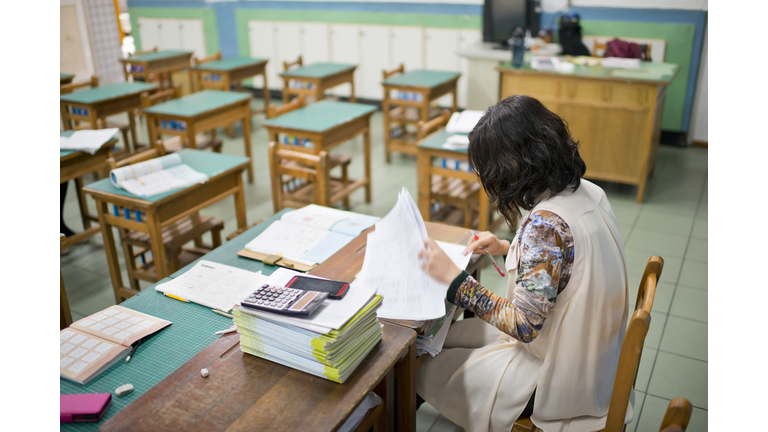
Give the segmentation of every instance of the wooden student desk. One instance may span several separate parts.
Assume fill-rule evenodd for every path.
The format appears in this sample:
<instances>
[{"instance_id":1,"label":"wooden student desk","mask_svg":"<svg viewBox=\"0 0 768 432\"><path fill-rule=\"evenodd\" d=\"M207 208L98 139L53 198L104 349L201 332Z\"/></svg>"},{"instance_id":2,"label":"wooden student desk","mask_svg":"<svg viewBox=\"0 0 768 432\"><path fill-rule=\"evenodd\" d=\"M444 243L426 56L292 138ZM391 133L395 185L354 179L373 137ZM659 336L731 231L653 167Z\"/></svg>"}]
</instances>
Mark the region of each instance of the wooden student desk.
<instances>
[{"instance_id":1,"label":"wooden student desk","mask_svg":"<svg viewBox=\"0 0 768 432\"><path fill-rule=\"evenodd\" d=\"M476 176L470 172L457 170L450 167L442 167L442 163L435 166L434 159L451 159L465 162L468 160L466 148L462 149L445 149L443 145L451 135L467 135L446 132L444 128L424 138L417 146L417 173L418 195L417 204L424 220L428 221L432 218L431 209L431 176L437 175L471 181L479 182ZM478 231L493 231L503 222L503 218L488 212L488 197L482 186L479 193L479 212Z\"/></svg>"},{"instance_id":2,"label":"wooden student desk","mask_svg":"<svg viewBox=\"0 0 768 432\"><path fill-rule=\"evenodd\" d=\"M653 174L659 142L664 103L667 88L681 69L677 64L642 62L639 68L626 69L576 65L572 72L548 72L533 70L528 62L520 69L513 69L508 61L498 67L501 77L501 99L517 94L527 95L537 99L549 109L566 120L572 136L581 143L579 152L587 167L584 178L638 185L637 201L642 203L647 178Z\"/></svg>"},{"instance_id":3,"label":"wooden student desk","mask_svg":"<svg viewBox=\"0 0 768 432\"><path fill-rule=\"evenodd\" d=\"M321 101L266 121L262 124L269 132L269 141L279 143L278 134L290 135L309 139L315 146L305 147L301 145L290 146L291 150L314 154L318 154L324 150L329 150L358 135L363 133L364 173L364 178L352 182L346 189L353 190L364 186L366 193L366 203L371 201L370 118L377 108L371 105L334 101Z\"/></svg>"},{"instance_id":4,"label":"wooden student desk","mask_svg":"<svg viewBox=\"0 0 768 432\"><path fill-rule=\"evenodd\" d=\"M349 83L351 87L349 102L356 102L354 84L354 72L357 66L351 64L329 63L315 63L310 65L300 67L283 72L279 74L284 81L283 96L283 102L288 103L291 99L291 95L298 95L302 94L315 97L315 101L321 101L324 97L324 92L329 89L345 83ZM290 88L290 84L291 80L308 83L313 87L308 89L296 88Z\"/></svg>"},{"instance_id":5,"label":"wooden student desk","mask_svg":"<svg viewBox=\"0 0 768 432\"><path fill-rule=\"evenodd\" d=\"M239 84L245 79L260 75L264 78L264 95L265 107L269 105L270 101L270 97L266 73L266 65L269 59L241 57L236 57L212 61L207 63L195 65L191 70L192 74L192 79L193 91L211 88L230 92L232 84Z\"/></svg>"},{"instance_id":6,"label":"wooden student desk","mask_svg":"<svg viewBox=\"0 0 768 432\"><path fill-rule=\"evenodd\" d=\"M209 180L204 183L142 199L114 186L108 178L88 185L84 190L95 199L117 304L139 292L134 289L124 286L114 240L112 227L120 227L149 234L152 247L153 264L146 269L155 273L158 281L168 275L167 257L162 237L162 228L173 223L233 194L238 229L247 227L242 175L249 162L247 158L188 149L178 152L183 163L209 176ZM130 210L116 211L113 206ZM144 216L137 218L137 212L143 212Z\"/></svg>"},{"instance_id":7,"label":"wooden student desk","mask_svg":"<svg viewBox=\"0 0 768 432\"><path fill-rule=\"evenodd\" d=\"M71 74L60 73L60 85L65 85L71 83L73 80L74 76L75 75Z\"/></svg>"},{"instance_id":8,"label":"wooden student desk","mask_svg":"<svg viewBox=\"0 0 768 432\"><path fill-rule=\"evenodd\" d=\"M112 150L117 143L117 139L115 136L104 142L100 148L92 155L88 153L74 150L60 150L60 185L74 179L75 187L84 230L61 241L61 249L89 238L101 231L98 223L91 227L91 222L98 222L98 217L89 213L83 187L82 177L87 174L99 171L107 167L107 159L112 157ZM71 130L59 133L62 136L70 136L75 132Z\"/></svg>"},{"instance_id":9,"label":"wooden student desk","mask_svg":"<svg viewBox=\"0 0 768 432\"><path fill-rule=\"evenodd\" d=\"M437 110L430 111L430 102L450 93L453 95L452 111L457 112L457 82L461 74L456 72L448 72L421 70L413 70L390 77L382 82L384 89L384 98L382 102L382 108L384 123L385 152L386 162L390 163L390 152L394 151L410 154L416 154L416 133L403 130L407 124L415 125L419 121L427 121L439 114ZM392 137L393 126L398 127L394 130L402 130L402 135ZM418 100L409 99L405 97L404 92L412 96L417 96Z\"/></svg>"},{"instance_id":10,"label":"wooden student desk","mask_svg":"<svg viewBox=\"0 0 768 432\"><path fill-rule=\"evenodd\" d=\"M251 144L250 113L250 101L252 96L246 93L212 90L206 90L158 104L142 110L147 119L148 133L151 141L160 139L162 135L170 135L186 137L189 147L194 149L196 145L195 134L226 126L236 121L242 120L243 128L243 137L245 145L245 153L248 159L248 182L252 184L254 179Z\"/></svg>"},{"instance_id":11,"label":"wooden student desk","mask_svg":"<svg viewBox=\"0 0 768 432\"><path fill-rule=\"evenodd\" d=\"M184 51L167 50L161 51L149 52L119 59L123 66L123 70L126 81L131 77L136 81L142 80L149 83L154 75L166 74L168 79L168 86L172 87L172 72L180 71L191 67L191 58L194 53L193 51ZM165 81L161 79L161 85Z\"/></svg>"},{"instance_id":12,"label":"wooden student desk","mask_svg":"<svg viewBox=\"0 0 768 432\"><path fill-rule=\"evenodd\" d=\"M136 127L134 110L141 108L141 102L140 95L145 92L153 92L158 89L155 84L137 83L117 83L60 95L60 109L64 130L74 130L73 121L89 122L92 129L100 129L98 121L112 115L127 112L129 120L132 144L134 151L137 146Z\"/></svg>"}]
</instances>

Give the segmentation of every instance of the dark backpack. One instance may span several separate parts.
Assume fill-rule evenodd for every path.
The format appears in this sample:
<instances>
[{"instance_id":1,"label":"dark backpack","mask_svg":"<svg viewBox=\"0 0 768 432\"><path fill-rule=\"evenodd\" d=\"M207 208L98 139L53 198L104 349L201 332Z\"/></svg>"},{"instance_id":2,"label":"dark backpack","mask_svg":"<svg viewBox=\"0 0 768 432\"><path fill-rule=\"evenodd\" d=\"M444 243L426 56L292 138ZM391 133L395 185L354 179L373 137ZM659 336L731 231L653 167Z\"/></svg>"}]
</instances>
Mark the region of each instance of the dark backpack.
<instances>
[{"instance_id":1,"label":"dark backpack","mask_svg":"<svg viewBox=\"0 0 768 432\"><path fill-rule=\"evenodd\" d=\"M581 27L578 20L572 21L563 19L558 30L559 41L563 51L562 55L583 56L590 56L591 54L587 47L583 44L582 40Z\"/></svg>"},{"instance_id":2,"label":"dark backpack","mask_svg":"<svg viewBox=\"0 0 768 432\"><path fill-rule=\"evenodd\" d=\"M650 61L650 57L647 53L647 45L643 44L639 44L632 42L628 42L617 39L615 39L606 43L606 49L604 57L612 57L629 58L640 59L643 61Z\"/></svg>"}]
</instances>

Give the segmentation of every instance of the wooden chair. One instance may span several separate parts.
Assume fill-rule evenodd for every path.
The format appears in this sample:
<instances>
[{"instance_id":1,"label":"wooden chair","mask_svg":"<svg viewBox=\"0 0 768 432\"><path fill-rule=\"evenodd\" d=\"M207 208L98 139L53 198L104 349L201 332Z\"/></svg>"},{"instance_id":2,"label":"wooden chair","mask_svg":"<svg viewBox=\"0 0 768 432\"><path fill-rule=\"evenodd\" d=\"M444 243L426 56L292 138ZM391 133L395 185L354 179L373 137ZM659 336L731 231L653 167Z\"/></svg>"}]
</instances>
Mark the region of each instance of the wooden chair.
<instances>
[{"instance_id":1,"label":"wooden chair","mask_svg":"<svg viewBox=\"0 0 768 432\"><path fill-rule=\"evenodd\" d=\"M692 407L689 401L679 397L672 400L668 406L660 428L660 432L672 432L685 431L689 423L692 412Z\"/></svg>"},{"instance_id":2,"label":"wooden chair","mask_svg":"<svg viewBox=\"0 0 768 432\"><path fill-rule=\"evenodd\" d=\"M595 39L593 43L592 56L598 57L597 53L598 49L603 51L603 56L604 58L604 53L607 48L607 43L602 43ZM646 48L645 53L647 61L651 61L651 52L652 44L645 44Z\"/></svg>"},{"instance_id":3,"label":"wooden chair","mask_svg":"<svg viewBox=\"0 0 768 432\"><path fill-rule=\"evenodd\" d=\"M90 80L78 83L72 83L60 86L60 95L71 93L76 89L85 88L96 88L100 85L97 76L93 75ZM101 128L118 128L122 135L124 144L127 149L128 143L128 137L129 125L120 123L116 123L102 119L99 119L99 124ZM75 124L75 130L93 129L91 123Z\"/></svg>"},{"instance_id":4,"label":"wooden chair","mask_svg":"<svg viewBox=\"0 0 768 432\"><path fill-rule=\"evenodd\" d=\"M221 231L225 224L220 218L212 216L202 216L196 213L183 218L168 226L162 228L162 237L169 263L169 270L172 274L180 268L221 245ZM148 233L119 228L120 237L131 287L140 291L139 279L151 282L157 282L154 263L146 259L145 254L151 251L150 237ZM111 169L117 168L145 161L165 155L165 148L157 141L151 148L125 159L118 161L112 158L107 159ZM134 211L131 216L131 210L122 208L118 210L132 219L137 219L143 216ZM211 232L212 244L203 244L202 237L207 231ZM193 247L184 246L191 241L195 242ZM137 264L136 259L141 259L141 264Z\"/></svg>"},{"instance_id":5,"label":"wooden chair","mask_svg":"<svg viewBox=\"0 0 768 432\"><path fill-rule=\"evenodd\" d=\"M654 300L656 287L659 281L663 269L664 261L660 256L651 256L647 264L639 288L635 306L635 311L632 315L622 344L605 427L603 431L621 431L625 429L624 421L631 391L635 384L645 338L648 331L651 319L650 315ZM530 418L518 418L512 429L513 432L543 432L530 421Z\"/></svg>"},{"instance_id":6,"label":"wooden chair","mask_svg":"<svg viewBox=\"0 0 768 432\"><path fill-rule=\"evenodd\" d=\"M431 175L431 180L430 202L439 202L445 205L460 209L464 212L464 227L470 229L473 227L474 216L479 214L479 199L481 186L479 182L437 175ZM439 116L427 122L420 121L416 124L417 130L417 142L421 141L428 135L447 124L451 116L451 110L443 110Z\"/></svg>"},{"instance_id":7,"label":"wooden chair","mask_svg":"<svg viewBox=\"0 0 768 432\"><path fill-rule=\"evenodd\" d=\"M289 62L285 61L284 62L283 61L284 71L288 71L291 67L295 66L302 67L303 65L303 59L301 55L299 55L297 60L293 62Z\"/></svg>"},{"instance_id":8,"label":"wooden chair","mask_svg":"<svg viewBox=\"0 0 768 432\"><path fill-rule=\"evenodd\" d=\"M181 93L181 86L175 83L174 87L151 94L142 92L141 97L142 107L145 108L180 97ZM210 135L203 133L196 134L195 139L197 149L204 149L212 146L214 152L221 153L223 142L221 139L216 137L215 129L210 131ZM151 140L155 140L163 145L166 153L170 153L180 151L181 149L189 147L186 137L176 136L163 140L159 132L156 137L150 137Z\"/></svg>"},{"instance_id":9,"label":"wooden chair","mask_svg":"<svg viewBox=\"0 0 768 432\"><path fill-rule=\"evenodd\" d=\"M222 56L221 51L217 51L215 55L207 57L202 58L194 57L195 64L203 64L222 59Z\"/></svg>"}]
</instances>

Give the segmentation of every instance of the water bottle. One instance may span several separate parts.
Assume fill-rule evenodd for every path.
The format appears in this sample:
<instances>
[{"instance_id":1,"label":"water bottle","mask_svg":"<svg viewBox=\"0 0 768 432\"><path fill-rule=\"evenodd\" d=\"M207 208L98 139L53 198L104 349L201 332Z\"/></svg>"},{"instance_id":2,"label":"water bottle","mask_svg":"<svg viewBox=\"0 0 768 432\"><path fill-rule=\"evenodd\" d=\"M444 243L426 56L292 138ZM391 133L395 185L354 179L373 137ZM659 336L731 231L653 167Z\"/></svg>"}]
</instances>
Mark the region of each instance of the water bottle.
<instances>
[{"instance_id":1,"label":"water bottle","mask_svg":"<svg viewBox=\"0 0 768 432\"><path fill-rule=\"evenodd\" d=\"M513 34L512 53L512 68L522 68L524 61L524 53L525 49L524 42L524 33L521 28L517 28Z\"/></svg>"}]
</instances>

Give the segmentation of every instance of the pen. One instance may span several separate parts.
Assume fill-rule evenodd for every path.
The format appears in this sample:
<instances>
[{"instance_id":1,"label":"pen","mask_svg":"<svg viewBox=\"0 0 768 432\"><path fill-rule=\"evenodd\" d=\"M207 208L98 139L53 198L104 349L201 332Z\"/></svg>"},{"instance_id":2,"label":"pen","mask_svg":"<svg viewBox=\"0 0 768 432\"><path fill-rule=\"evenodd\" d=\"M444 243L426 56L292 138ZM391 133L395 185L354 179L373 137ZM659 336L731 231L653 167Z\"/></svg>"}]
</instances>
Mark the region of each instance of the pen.
<instances>
[{"instance_id":1,"label":"pen","mask_svg":"<svg viewBox=\"0 0 768 432\"><path fill-rule=\"evenodd\" d=\"M189 301L177 296L167 293L164 294L164 295L171 298L184 302L189 302Z\"/></svg>"},{"instance_id":2,"label":"pen","mask_svg":"<svg viewBox=\"0 0 768 432\"><path fill-rule=\"evenodd\" d=\"M128 356L125 358L126 363L129 362L132 357L136 352L139 345L141 341L141 339L137 340L132 346L132 349Z\"/></svg>"},{"instance_id":3,"label":"pen","mask_svg":"<svg viewBox=\"0 0 768 432\"><path fill-rule=\"evenodd\" d=\"M233 315L226 313L222 311L216 309L212 309L212 311L220 315L230 318L234 318Z\"/></svg>"},{"instance_id":4,"label":"pen","mask_svg":"<svg viewBox=\"0 0 768 432\"><path fill-rule=\"evenodd\" d=\"M505 274L497 264L493 258L493 256L489 253L485 247L481 247L481 248L485 255L491 262L496 269L502 277L503 277L507 276ZM480 239L479 238L478 235L473 231L475 230L470 230L476 241Z\"/></svg>"},{"instance_id":5,"label":"pen","mask_svg":"<svg viewBox=\"0 0 768 432\"><path fill-rule=\"evenodd\" d=\"M224 330L216 331L215 334L218 335L229 333L237 330L237 326L235 325L234 325L229 328Z\"/></svg>"}]
</instances>

